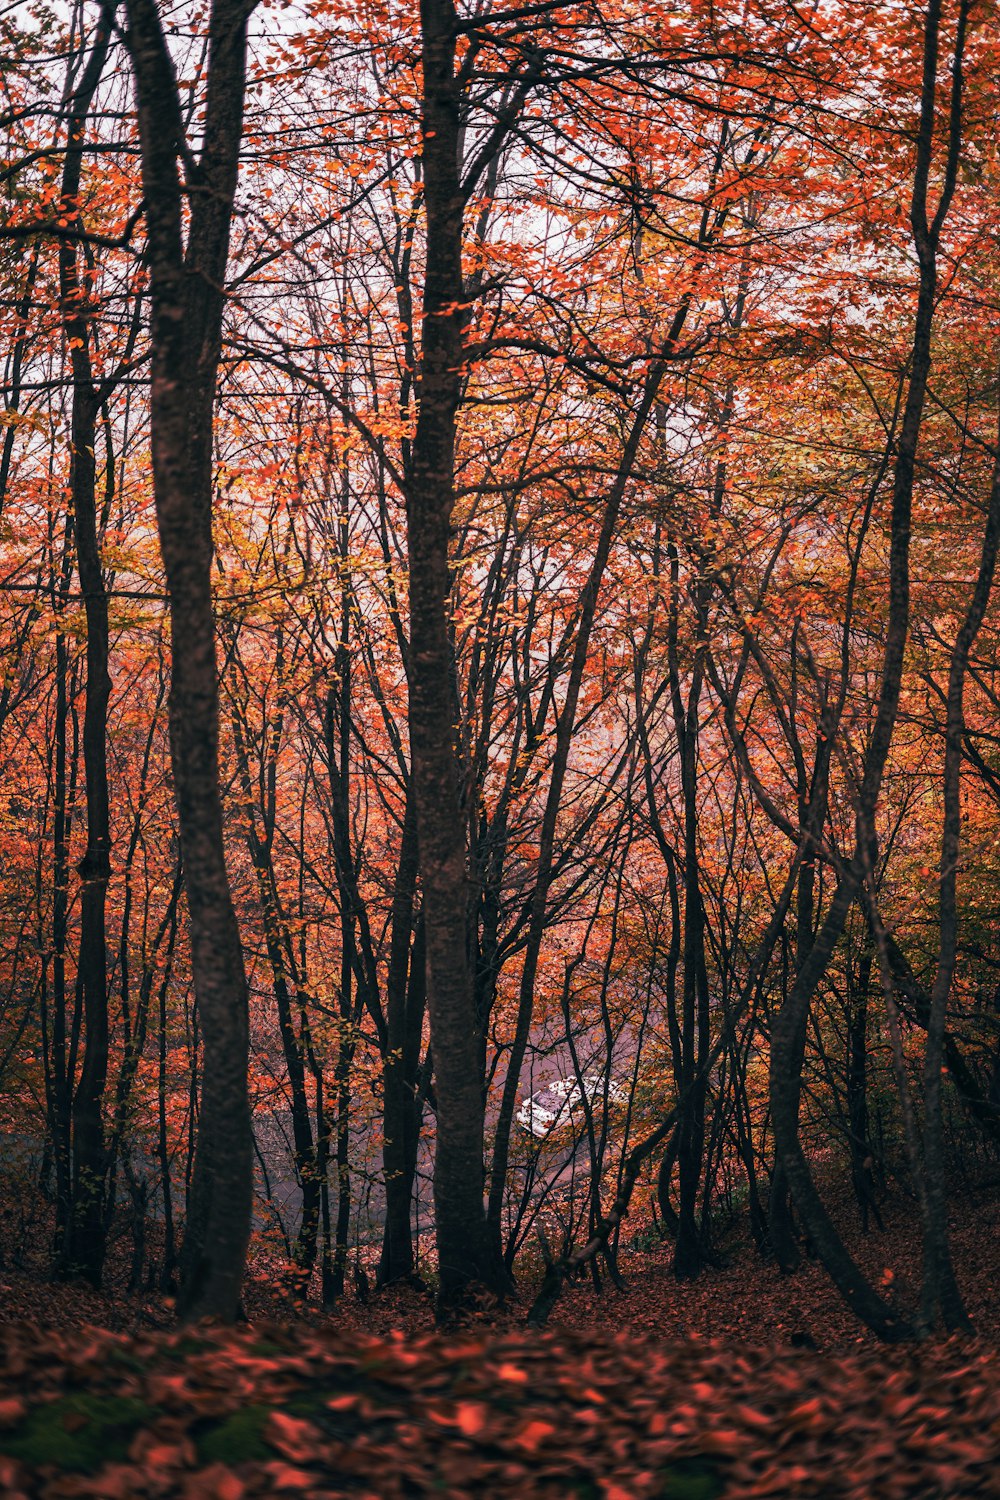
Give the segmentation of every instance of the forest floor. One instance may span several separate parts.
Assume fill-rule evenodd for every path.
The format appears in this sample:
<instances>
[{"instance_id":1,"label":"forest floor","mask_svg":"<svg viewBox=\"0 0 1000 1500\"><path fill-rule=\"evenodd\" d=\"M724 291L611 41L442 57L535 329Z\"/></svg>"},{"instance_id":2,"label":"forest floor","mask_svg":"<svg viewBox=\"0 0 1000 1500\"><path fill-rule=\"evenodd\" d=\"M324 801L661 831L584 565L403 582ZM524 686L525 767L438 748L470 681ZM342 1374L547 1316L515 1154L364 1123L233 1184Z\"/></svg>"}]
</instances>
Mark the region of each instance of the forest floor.
<instances>
[{"instance_id":1,"label":"forest floor","mask_svg":"<svg viewBox=\"0 0 1000 1500\"><path fill-rule=\"evenodd\" d=\"M819 1267L809 1262L786 1278L744 1244L732 1244L726 1265L684 1285L672 1278L669 1245L623 1247L624 1292L582 1281L567 1287L543 1334L524 1327L529 1294L451 1336L436 1335L428 1299L409 1289L344 1299L330 1316L290 1304L260 1260L246 1300L250 1321L236 1330L177 1330L165 1299L116 1294L114 1261L108 1295L45 1281L41 1242L29 1251L0 1237L0 1496L182 1497L189 1500L232 1500L265 1495L350 1496L365 1500L426 1496L578 1497L582 1500L736 1500L757 1495L807 1500L942 1500L1000 1496L1000 1198L994 1190L954 1209L952 1248L978 1337L886 1350L861 1331ZM871 1276L905 1304L918 1280L913 1207L898 1199L885 1204L886 1232L849 1238Z\"/></svg>"}]
</instances>

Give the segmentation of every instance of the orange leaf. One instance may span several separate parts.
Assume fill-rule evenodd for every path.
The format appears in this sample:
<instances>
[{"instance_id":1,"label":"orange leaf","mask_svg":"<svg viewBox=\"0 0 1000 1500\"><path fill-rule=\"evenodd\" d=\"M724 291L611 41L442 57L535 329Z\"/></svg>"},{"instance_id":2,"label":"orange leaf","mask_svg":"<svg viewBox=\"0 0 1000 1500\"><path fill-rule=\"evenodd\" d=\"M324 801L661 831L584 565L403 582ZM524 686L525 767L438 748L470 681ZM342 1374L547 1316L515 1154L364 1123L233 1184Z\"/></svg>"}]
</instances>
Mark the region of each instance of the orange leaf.
<instances>
[{"instance_id":1,"label":"orange leaf","mask_svg":"<svg viewBox=\"0 0 1000 1500\"><path fill-rule=\"evenodd\" d=\"M514 1442L521 1448L528 1452L534 1452L544 1440L554 1433L556 1429L552 1424L534 1419L526 1425L514 1438Z\"/></svg>"},{"instance_id":2,"label":"orange leaf","mask_svg":"<svg viewBox=\"0 0 1000 1500\"><path fill-rule=\"evenodd\" d=\"M470 1402L464 1402L459 1404L456 1415L456 1422L459 1429L465 1436L470 1437L477 1435L486 1425L488 1413L486 1406L480 1403Z\"/></svg>"},{"instance_id":3,"label":"orange leaf","mask_svg":"<svg viewBox=\"0 0 1000 1500\"><path fill-rule=\"evenodd\" d=\"M26 1410L24 1401L18 1397L8 1397L0 1400L0 1428L8 1428L16 1425L25 1416Z\"/></svg>"},{"instance_id":4,"label":"orange leaf","mask_svg":"<svg viewBox=\"0 0 1000 1500\"><path fill-rule=\"evenodd\" d=\"M221 1463L216 1463L190 1476L185 1481L182 1493L185 1500L241 1500L245 1492L245 1488L241 1481Z\"/></svg>"},{"instance_id":5,"label":"orange leaf","mask_svg":"<svg viewBox=\"0 0 1000 1500\"><path fill-rule=\"evenodd\" d=\"M310 1423L276 1410L270 1413L266 1431L267 1440L277 1447L282 1454L296 1462L308 1461L315 1455L318 1434L316 1428Z\"/></svg>"},{"instance_id":6,"label":"orange leaf","mask_svg":"<svg viewBox=\"0 0 1000 1500\"><path fill-rule=\"evenodd\" d=\"M314 1489L316 1482L316 1475L292 1465L279 1463L267 1464L267 1471L272 1487L275 1491L296 1491Z\"/></svg>"},{"instance_id":7,"label":"orange leaf","mask_svg":"<svg viewBox=\"0 0 1000 1500\"><path fill-rule=\"evenodd\" d=\"M0 1484L4 1492L12 1495L18 1492L17 1479L21 1472L19 1464L14 1460L4 1455L0 1455Z\"/></svg>"},{"instance_id":8,"label":"orange leaf","mask_svg":"<svg viewBox=\"0 0 1000 1500\"><path fill-rule=\"evenodd\" d=\"M216 1489L217 1500L241 1500L245 1493L245 1487L242 1481L232 1472L226 1472L218 1481Z\"/></svg>"},{"instance_id":9,"label":"orange leaf","mask_svg":"<svg viewBox=\"0 0 1000 1500\"><path fill-rule=\"evenodd\" d=\"M814 1398L799 1405L790 1412L786 1420L788 1424L803 1425L809 1426L816 1425L817 1419L822 1419L822 1404L818 1398Z\"/></svg>"},{"instance_id":10,"label":"orange leaf","mask_svg":"<svg viewBox=\"0 0 1000 1500\"><path fill-rule=\"evenodd\" d=\"M700 1443L705 1452L723 1455L732 1455L740 1451L746 1440L744 1436L734 1429L718 1429L707 1433L700 1439Z\"/></svg>"}]
</instances>

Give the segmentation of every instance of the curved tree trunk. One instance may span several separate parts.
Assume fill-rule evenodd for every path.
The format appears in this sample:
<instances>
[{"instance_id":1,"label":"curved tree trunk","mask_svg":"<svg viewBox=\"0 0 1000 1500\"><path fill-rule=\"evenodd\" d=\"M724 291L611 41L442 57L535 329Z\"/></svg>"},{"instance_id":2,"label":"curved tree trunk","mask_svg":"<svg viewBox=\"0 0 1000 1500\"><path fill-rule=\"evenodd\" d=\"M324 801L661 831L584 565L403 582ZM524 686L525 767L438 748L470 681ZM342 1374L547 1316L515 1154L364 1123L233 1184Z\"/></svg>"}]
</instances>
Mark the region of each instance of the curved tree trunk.
<instances>
[{"instance_id":1,"label":"curved tree trunk","mask_svg":"<svg viewBox=\"0 0 1000 1500\"><path fill-rule=\"evenodd\" d=\"M858 797L855 857L841 873L824 921L773 1028L770 1085L775 1138L798 1210L821 1258L848 1304L877 1335L891 1342L912 1335L914 1327L878 1296L849 1254L820 1200L799 1136L798 1111L799 1088L794 1066L796 1040L805 1026L809 1005L844 929L848 913L863 881L871 878L877 859L875 816L898 711L910 613L909 557L916 458L931 364L931 336L937 287L937 250L957 180L962 118L962 73L967 3L963 0L958 19L947 130L947 153L938 203L932 215L927 204L934 150L942 0L930 0L925 17L921 106L910 217L920 271L909 380L894 469L890 530L888 617L877 712L866 751Z\"/></svg>"}]
</instances>

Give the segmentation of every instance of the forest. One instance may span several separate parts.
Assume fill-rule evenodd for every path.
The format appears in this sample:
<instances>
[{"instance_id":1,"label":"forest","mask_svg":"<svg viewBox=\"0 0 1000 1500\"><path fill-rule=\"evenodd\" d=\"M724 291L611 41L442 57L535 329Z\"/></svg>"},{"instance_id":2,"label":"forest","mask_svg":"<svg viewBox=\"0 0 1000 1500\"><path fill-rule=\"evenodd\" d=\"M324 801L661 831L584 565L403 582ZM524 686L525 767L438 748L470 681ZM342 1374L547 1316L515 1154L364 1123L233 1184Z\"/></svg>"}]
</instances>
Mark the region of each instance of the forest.
<instances>
[{"instance_id":1,"label":"forest","mask_svg":"<svg viewBox=\"0 0 1000 1500\"><path fill-rule=\"evenodd\" d=\"M473 1494L898 1496L1000 1495L996 1285L1000 1244L1000 374L1000 28L993 0L15 0L0 7L3 148L0 217L0 1335L11 1376L0 1394L0 1489L9 1494ZM911 1482L842 1452L849 1402L912 1428ZM621 1451L609 1468L551 1412L496 1433L536 1379ZM815 1453L836 1436L842 1466L820 1477ZM384 1441L396 1456L372 1491L371 1457ZM748 1407L755 1381L794 1405ZM134 1339L145 1376L113 1375ZM843 1402L812 1412L812 1379ZM799 1436L767 1455L766 1424Z\"/></svg>"}]
</instances>

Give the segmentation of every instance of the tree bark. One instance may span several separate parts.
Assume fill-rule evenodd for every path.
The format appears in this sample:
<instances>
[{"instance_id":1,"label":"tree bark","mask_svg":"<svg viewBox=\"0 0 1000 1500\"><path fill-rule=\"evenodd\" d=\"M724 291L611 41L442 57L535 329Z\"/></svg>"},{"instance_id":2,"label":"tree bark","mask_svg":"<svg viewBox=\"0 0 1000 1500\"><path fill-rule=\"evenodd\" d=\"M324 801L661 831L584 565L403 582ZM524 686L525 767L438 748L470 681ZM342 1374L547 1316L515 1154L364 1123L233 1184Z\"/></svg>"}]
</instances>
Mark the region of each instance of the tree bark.
<instances>
[{"instance_id":1,"label":"tree bark","mask_svg":"<svg viewBox=\"0 0 1000 1500\"><path fill-rule=\"evenodd\" d=\"M102 393L95 387L91 357L91 310L85 282L80 276L77 244L67 237L60 242L59 261L61 311L73 375L70 487L79 575L87 626L83 751L86 792L86 849L77 867L81 882L78 981L83 1001L84 1045L81 1073L72 1100L72 1205L60 1266L64 1276L80 1275L99 1288L105 1255L104 1201L107 1167L102 1108L108 1068L108 1026L106 900L110 872L110 818L107 761L107 724L110 693L108 600L100 552L96 496L96 433ZM71 225L80 225L80 195L87 116L107 58L116 0L104 0L91 53L71 103L60 207L61 216Z\"/></svg>"},{"instance_id":2,"label":"tree bark","mask_svg":"<svg viewBox=\"0 0 1000 1500\"><path fill-rule=\"evenodd\" d=\"M852 1184L860 1212L863 1232L868 1234L870 1214L874 1216L877 1227L882 1230L884 1226L878 1205L871 1159L867 1086L867 1046L868 996L873 956L870 946L863 953L854 978L854 984L848 986L846 1085Z\"/></svg>"},{"instance_id":3,"label":"tree bark","mask_svg":"<svg viewBox=\"0 0 1000 1500\"><path fill-rule=\"evenodd\" d=\"M261 781L266 789L257 803L254 796L248 749L249 725L245 725L234 696L232 722L238 772L246 805L247 825L247 848L255 874L268 959L289 1086L295 1171L302 1195L301 1217L292 1256L301 1295L306 1295L316 1259L320 1210L320 1181L306 1085L307 1040L296 1033L289 980L298 992L300 979L295 969L273 858L276 815L277 758L284 713L279 707L273 726L263 726L261 755L267 762ZM283 641L279 630L276 650L280 662L283 652Z\"/></svg>"},{"instance_id":4,"label":"tree bark","mask_svg":"<svg viewBox=\"0 0 1000 1500\"><path fill-rule=\"evenodd\" d=\"M990 602L1000 540L1000 456L994 460L989 507L976 582L952 651L946 700L945 753L943 784L944 817L941 842L939 910L939 960L930 996L924 1064L924 1145L925 1211L921 1321L930 1333L938 1305L948 1332L972 1330L956 1280L948 1242L944 1128L942 1113L942 1076L947 1009L955 967L958 930L957 878L961 841L961 767L965 733L964 690L969 658Z\"/></svg>"},{"instance_id":5,"label":"tree bark","mask_svg":"<svg viewBox=\"0 0 1000 1500\"><path fill-rule=\"evenodd\" d=\"M203 151L195 167L184 139L177 83L155 0L126 0L129 29L127 40L135 77L152 303L151 433L157 522L169 598L172 656L169 714L171 755L187 896L192 970L205 1049L196 1157L181 1256L181 1313L187 1320L210 1314L228 1321L237 1317L250 1224L253 1158L247 1084L248 992L241 944L226 868L219 773L219 693L212 596L212 455L215 388L220 354L225 275L242 129L246 71L246 25L254 0L214 0L210 13ZM190 202L190 224L185 248L182 223L185 194ZM186 161L188 181L182 184L179 164Z\"/></svg>"},{"instance_id":6,"label":"tree bark","mask_svg":"<svg viewBox=\"0 0 1000 1500\"><path fill-rule=\"evenodd\" d=\"M411 1225L411 1207L420 1123L419 1072L421 1033L426 996L423 921L419 915L414 923L414 901L417 873L416 831L411 798L407 802L393 896L392 927L386 1001L387 1045L383 1062L383 1161L386 1202L386 1218L378 1276L378 1286L413 1276L416 1270Z\"/></svg>"},{"instance_id":7,"label":"tree bark","mask_svg":"<svg viewBox=\"0 0 1000 1500\"><path fill-rule=\"evenodd\" d=\"M422 119L426 254L417 417L407 488L410 629L409 722L413 788L424 899L429 1006L438 1104L434 1189L441 1315L459 1307L475 1282L500 1290L499 1260L488 1251L483 1200L484 1107L477 1067L479 1041L465 920L468 903L464 820L460 808L448 622L451 581L449 562L450 523L455 501L456 417L463 379L462 260L463 203L460 179L460 85L456 75L457 18L452 0L423 0L421 7L423 80Z\"/></svg>"}]
</instances>

